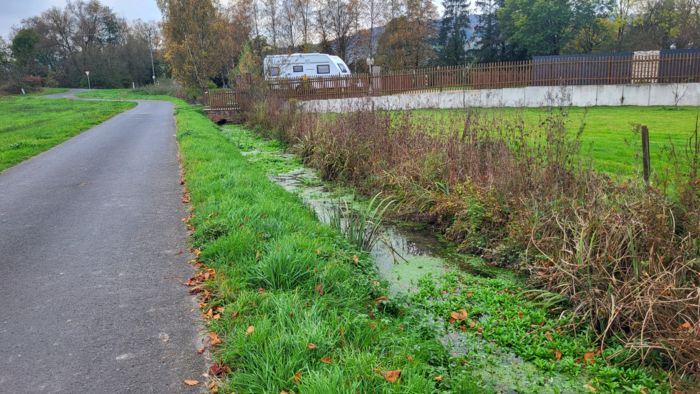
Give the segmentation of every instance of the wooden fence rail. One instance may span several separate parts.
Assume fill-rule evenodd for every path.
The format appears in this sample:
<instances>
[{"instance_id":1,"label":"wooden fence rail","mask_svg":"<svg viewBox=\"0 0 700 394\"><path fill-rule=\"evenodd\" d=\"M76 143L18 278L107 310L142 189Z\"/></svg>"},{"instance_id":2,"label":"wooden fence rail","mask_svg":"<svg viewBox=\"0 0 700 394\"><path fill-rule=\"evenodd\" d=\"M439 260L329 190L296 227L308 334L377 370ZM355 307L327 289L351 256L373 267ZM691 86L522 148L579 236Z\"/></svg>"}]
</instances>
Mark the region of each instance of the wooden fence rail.
<instances>
[{"instance_id":1,"label":"wooden fence rail","mask_svg":"<svg viewBox=\"0 0 700 394\"><path fill-rule=\"evenodd\" d=\"M656 55L635 55L631 53L610 55L565 56L556 58L537 58L527 61L494 63L388 72L377 75L355 74L350 76L276 79L267 82L270 93L282 98L304 100L344 98L386 95L409 92L422 93L458 89L481 89L538 86L602 85L700 82L700 53L663 53ZM219 91L205 94L205 105L211 109L230 109L239 105L241 96L235 91Z\"/></svg>"}]
</instances>

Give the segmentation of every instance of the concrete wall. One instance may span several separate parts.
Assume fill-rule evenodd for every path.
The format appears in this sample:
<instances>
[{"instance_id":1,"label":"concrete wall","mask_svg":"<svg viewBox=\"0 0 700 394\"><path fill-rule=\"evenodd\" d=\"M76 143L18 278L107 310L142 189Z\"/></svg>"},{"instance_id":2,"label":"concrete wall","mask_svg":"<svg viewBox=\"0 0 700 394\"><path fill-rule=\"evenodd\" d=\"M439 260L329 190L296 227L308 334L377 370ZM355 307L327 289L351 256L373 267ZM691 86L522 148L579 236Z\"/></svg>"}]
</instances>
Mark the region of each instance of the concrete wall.
<instances>
[{"instance_id":1,"label":"concrete wall","mask_svg":"<svg viewBox=\"0 0 700 394\"><path fill-rule=\"evenodd\" d=\"M502 107L523 107L570 106L582 107L597 106L619 106L623 105L638 106L700 106L700 83L680 84L601 85L554 87L537 87L473 90L465 90L424 93L409 93L386 96L344 99L314 100L301 103L303 109L313 112L345 112L353 110L372 108L390 110L430 108Z\"/></svg>"}]
</instances>

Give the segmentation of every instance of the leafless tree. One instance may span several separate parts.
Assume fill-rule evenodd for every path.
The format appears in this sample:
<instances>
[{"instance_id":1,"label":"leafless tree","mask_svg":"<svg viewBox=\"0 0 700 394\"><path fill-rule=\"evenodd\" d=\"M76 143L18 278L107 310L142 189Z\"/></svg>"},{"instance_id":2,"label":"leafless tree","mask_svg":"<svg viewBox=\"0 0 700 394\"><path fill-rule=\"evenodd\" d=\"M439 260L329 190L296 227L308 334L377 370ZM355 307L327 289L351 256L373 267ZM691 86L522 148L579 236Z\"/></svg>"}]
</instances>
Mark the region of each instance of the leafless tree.
<instances>
[{"instance_id":1,"label":"leafless tree","mask_svg":"<svg viewBox=\"0 0 700 394\"><path fill-rule=\"evenodd\" d=\"M278 39L280 16L280 0L262 0L262 14L266 21L267 31L271 39L273 48L278 48Z\"/></svg>"}]
</instances>

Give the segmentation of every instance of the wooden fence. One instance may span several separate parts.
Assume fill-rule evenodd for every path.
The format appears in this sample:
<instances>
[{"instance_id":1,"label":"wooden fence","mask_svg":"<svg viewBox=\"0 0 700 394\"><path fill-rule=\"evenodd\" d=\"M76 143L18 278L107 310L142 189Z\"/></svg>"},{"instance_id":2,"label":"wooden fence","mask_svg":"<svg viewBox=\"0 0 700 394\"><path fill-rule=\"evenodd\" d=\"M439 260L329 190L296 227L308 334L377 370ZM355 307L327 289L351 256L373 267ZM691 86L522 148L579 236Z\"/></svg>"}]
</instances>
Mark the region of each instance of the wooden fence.
<instances>
[{"instance_id":1,"label":"wooden fence","mask_svg":"<svg viewBox=\"0 0 700 394\"><path fill-rule=\"evenodd\" d=\"M276 79L267 82L270 93L282 98L304 100L360 97L386 95L409 92L419 93L463 89L481 89L538 86L605 85L627 84L700 82L700 52L665 53L636 56L632 53L605 55L578 55L538 58L527 61L495 63L448 67L439 67L405 71L387 72L378 75L356 74L348 76ZM213 109L234 106L238 106L239 94L231 91L207 94L205 98L208 107Z\"/></svg>"}]
</instances>

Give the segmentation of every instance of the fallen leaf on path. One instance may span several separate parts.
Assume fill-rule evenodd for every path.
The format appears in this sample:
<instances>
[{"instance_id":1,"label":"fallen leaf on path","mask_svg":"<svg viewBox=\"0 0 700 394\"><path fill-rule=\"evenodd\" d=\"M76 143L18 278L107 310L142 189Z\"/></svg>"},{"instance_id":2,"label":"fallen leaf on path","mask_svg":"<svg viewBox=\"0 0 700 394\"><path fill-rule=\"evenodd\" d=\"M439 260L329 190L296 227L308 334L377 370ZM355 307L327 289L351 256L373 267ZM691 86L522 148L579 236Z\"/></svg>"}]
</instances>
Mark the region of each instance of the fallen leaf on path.
<instances>
[{"instance_id":1,"label":"fallen leaf on path","mask_svg":"<svg viewBox=\"0 0 700 394\"><path fill-rule=\"evenodd\" d=\"M212 382L207 386L210 391L211 394L218 394L218 387L215 382Z\"/></svg>"},{"instance_id":2,"label":"fallen leaf on path","mask_svg":"<svg viewBox=\"0 0 700 394\"><path fill-rule=\"evenodd\" d=\"M352 257L352 261L356 264L360 263L359 262L359 257L357 255L353 255Z\"/></svg>"},{"instance_id":3,"label":"fallen leaf on path","mask_svg":"<svg viewBox=\"0 0 700 394\"><path fill-rule=\"evenodd\" d=\"M219 336L215 333L214 332L210 332L208 335L208 336L210 340L210 344L211 346L215 346L221 344L222 342L222 341Z\"/></svg>"},{"instance_id":4,"label":"fallen leaf on path","mask_svg":"<svg viewBox=\"0 0 700 394\"><path fill-rule=\"evenodd\" d=\"M375 304L379 304L383 302L385 302L389 299L385 296L381 296L372 301Z\"/></svg>"},{"instance_id":5,"label":"fallen leaf on path","mask_svg":"<svg viewBox=\"0 0 700 394\"><path fill-rule=\"evenodd\" d=\"M586 352L583 357L583 359L586 363L590 363L591 365L595 364L595 359L594 361L595 356L595 352Z\"/></svg>"},{"instance_id":6,"label":"fallen leaf on path","mask_svg":"<svg viewBox=\"0 0 700 394\"><path fill-rule=\"evenodd\" d=\"M434 380L439 382L443 380L443 375L439 375L435 377Z\"/></svg>"},{"instance_id":7,"label":"fallen leaf on path","mask_svg":"<svg viewBox=\"0 0 700 394\"><path fill-rule=\"evenodd\" d=\"M589 384L585 384L583 387L587 389L591 392L596 392L597 390L593 385Z\"/></svg>"},{"instance_id":8,"label":"fallen leaf on path","mask_svg":"<svg viewBox=\"0 0 700 394\"><path fill-rule=\"evenodd\" d=\"M394 383L398 380L401 374L401 370L394 370L392 371L388 371L384 373L384 377L386 381L393 384Z\"/></svg>"},{"instance_id":9,"label":"fallen leaf on path","mask_svg":"<svg viewBox=\"0 0 700 394\"><path fill-rule=\"evenodd\" d=\"M198 380L190 379L185 379L183 383L189 386L194 386L199 384L200 382Z\"/></svg>"},{"instance_id":10,"label":"fallen leaf on path","mask_svg":"<svg viewBox=\"0 0 700 394\"><path fill-rule=\"evenodd\" d=\"M332 358L330 356L326 356L322 358L319 360L323 363L327 364L331 364L332 362Z\"/></svg>"},{"instance_id":11,"label":"fallen leaf on path","mask_svg":"<svg viewBox=\"0 0 700 394\"><path fill-rule=\"evenodd\" d=\"M688 331L692 329L692 327L690 323L686 321L684 323L679 326L679 331Z\"/></svg>"},{"instance_id":12,"label":"fallen leaf on path","mask_svg":"<svg viewBox=\"0 0 700 394\"><path fill-rule=\"evenodd\" d=\"M293 377L293 381L295 384L299 384L301 380L302 376L302 372L300 371L299 371L295 373Z\"/></svg>"},{"instance_id":13,"label":"fallen leaf on path","mask_svg":"<svg viewBox=\"0 0 700 394\"><path fill-rule=\"evenodd\" d=\"M307 349L312 350L313 350L317 349L317 345L313 343L308 343L307 345Z\"/></svg>"},{"instance_id":14,"label":"fallen leaf on path","mask_svg":"<svg viewBox=\"0 0 700 394\"><path fill-rule=\"evenodd\" d=\"M251 335L255 330L254 326L250 325L252 326L249 326L246 330L246 335Z\"/></svg>"},{"instance_id":15,"label":"fallen leaf on path","mask_svg":"<svg viewBox=\"0 0 700 394\"><path fill-rule=\"evenodd\" d=\"M545 336L547 340L552 341L553 341L553 339L552 334L548 331L546 332L545 332L544 336Z\"/></svg>"}]
</instances>

